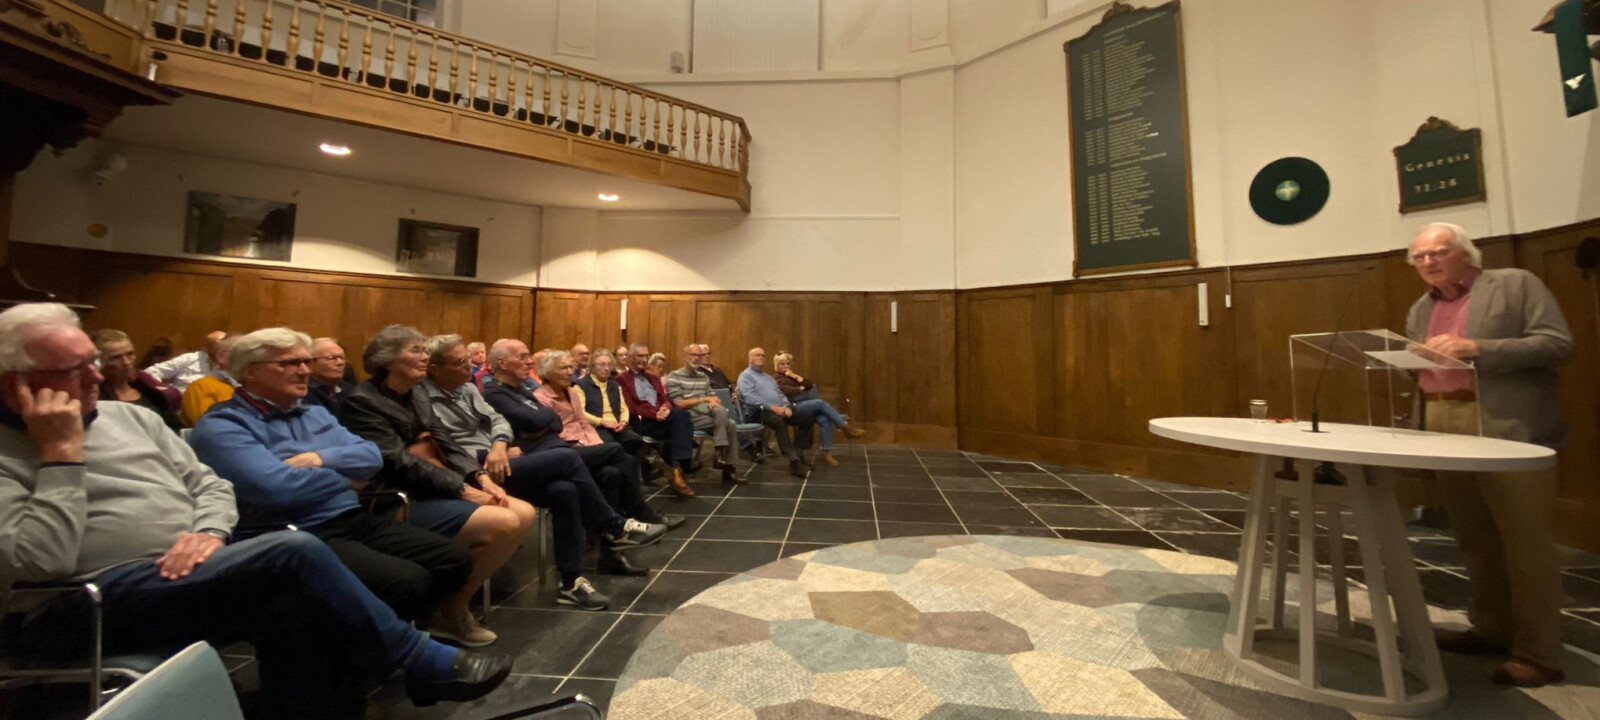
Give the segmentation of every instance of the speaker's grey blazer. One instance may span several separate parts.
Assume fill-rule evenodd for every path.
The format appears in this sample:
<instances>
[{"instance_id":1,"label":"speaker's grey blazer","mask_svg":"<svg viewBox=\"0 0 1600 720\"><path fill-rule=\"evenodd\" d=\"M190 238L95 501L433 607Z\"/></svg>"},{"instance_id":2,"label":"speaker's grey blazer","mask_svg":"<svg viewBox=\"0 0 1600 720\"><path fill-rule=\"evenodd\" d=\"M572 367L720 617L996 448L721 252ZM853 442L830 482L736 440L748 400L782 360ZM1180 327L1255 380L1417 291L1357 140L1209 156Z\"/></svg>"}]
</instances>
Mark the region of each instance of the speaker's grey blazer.
<instances>
[{"instance_id":1,"label":"speaker's grey blazer","mask_svg":"<svg viewBox=\"0 0 1600 720\"><path fill-rule=\"evenodd\" d=\"M1476 361L1479 403L1484 415L1485 435L1555 447L1563 441L1567 430L1561 407L1557 367L1571 360L1575 343L1554 295L1533 273L1519 269L1487 269L1474 281L1468 301L1465 337L1476 340L1481 351ZM1425 341L1434 300L1426 293L1410 307L1405 334L1413 340ZM1422 412L1413 414L1421 424Z\"/></svg>"}]
</instances>

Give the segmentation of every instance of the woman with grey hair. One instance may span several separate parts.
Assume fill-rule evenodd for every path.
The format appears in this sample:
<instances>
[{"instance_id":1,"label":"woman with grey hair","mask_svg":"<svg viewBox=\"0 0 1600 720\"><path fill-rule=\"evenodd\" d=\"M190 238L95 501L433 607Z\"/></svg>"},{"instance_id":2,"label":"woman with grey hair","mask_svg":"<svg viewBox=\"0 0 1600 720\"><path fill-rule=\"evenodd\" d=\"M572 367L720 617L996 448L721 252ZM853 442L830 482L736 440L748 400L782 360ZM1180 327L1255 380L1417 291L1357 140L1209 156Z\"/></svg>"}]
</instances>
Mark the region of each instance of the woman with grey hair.
<instances>
[{"instance_id":1,"label":"woman with grey hair","mask_svg":"<svg viewBox=\"0 0 1600 720\"><path fill-rule=\"evenodd\" d=\"M339 421L356 434L378 445L384 465L372 481L379 488L405 491L411 500L406 521L454 539L471 549L474 560L473 576L441 608L444 622L453 628L450 636L478 645L494 641L494 633L478 625L467 608L474 591L510 558L532 527L512 504L526 504L510 497L484 470L476 457L456 443L440 424L425 393L416 388L426 376L428 363L427 338L413 326L391 325L378 330L362 352L363 366L372 378L356 386L339 410Z\"/></svg>"}]
</instances>

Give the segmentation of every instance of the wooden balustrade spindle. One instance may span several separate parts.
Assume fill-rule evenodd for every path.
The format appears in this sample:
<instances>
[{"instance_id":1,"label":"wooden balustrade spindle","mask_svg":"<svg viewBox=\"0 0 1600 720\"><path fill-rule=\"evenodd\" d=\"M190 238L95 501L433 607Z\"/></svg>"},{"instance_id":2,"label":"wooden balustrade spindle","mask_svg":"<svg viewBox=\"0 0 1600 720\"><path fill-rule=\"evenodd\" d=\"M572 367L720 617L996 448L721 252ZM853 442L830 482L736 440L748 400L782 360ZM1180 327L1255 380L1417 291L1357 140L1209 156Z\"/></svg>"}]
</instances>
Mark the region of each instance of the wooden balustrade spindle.
<instances>
[{"instance_id":1,"label":"wooden balustrade spindle","mask_svg":"<svg viewBox=\"0 0 1600 720\"><path fill-rule=\"evenodd\" d=\"M391 85L394 78L395 52L395 36L398 30L398 26L391 23L386 23L387 31L387 41L385 51L384 82L387 86Z\"/></svg>"},{"instance_id":2,"label":"wooden balustrade spindle","mask_svg":"<svg viewBox=\"0 0 1600 720\"><path fill-rule=\"evenodd\" d=\"M418 65L418 55L417 48L420 34L413 28L410 34L410 39L407 57L406 90L407 94L413 94L416 86L416 77Z\"/></svg>"},{"instance_id":3,"label":"wooden balustrade spindle","mask_svg":"<svg viewBox=\"0 0 1600 720\"><path fill-rule=\"evenodd\" d=\"M216 22L218 14L218 0L207 0L207 5L204 24L202 46L208 48L212 48L212 38L215 31Z\"/></svg>"},{"instance_id":4,"label":"wooden balustrade spindle","mask_svg":"<svg viewBox=\"0 0 1600 720\"><path fill-rule=\"evenodd\" d=\"M300 0L293 0L292 4L291 19L286 44L286 67L292 69L296 68L300 41Z\"/></svg>"},{"instance_id":5,"label":"wooden balustrade spindle","mask_svg":"<svg viewBox=\"0 0 1600 720\"><path fill-rule=\"evenodd\" d=\"M674 125L683 126L682 122L674 123L674 118L683 115L683 109L677 106L667 106L667 155L675 146L683 148L683 142L674 142L678 135L674 130Z\"/></svg>"},{"instance_id":6,"label":"wooden balustrade spindle","mask_svg":"<svg viewBox=\"0 0 1600 720\"><path fill-rule=\"evenodd\" d=\"M530 62L527 69L527 80L524 101L524 107L526 114L526 119L531 123L533 119L535 97L534 93L535 79L535 70L534 65Z\"/></svg>"},{"instance_id":7,"label":"wooden balustrade spindle","mask_svg":"<svg viewBox=\"0 0 1600 720\"><path fill-rule=\"evenodd\" d=\"M240 55L242 51L244 32L247 20L248 6L246 0L235 0L235 8L231 54Z\"/></svg>"},{"instance_id":8,"label":"wooden balustrade spindle","mask_svg":"<svg viewBox=\"0 0 1600 720\"><path fill-rule=\"evenodd\" d=\"M177 29L178 35L178 41L182 43L182 32L188 25L188 10L189 0L176 0L174 19L174 23Z\"/></svg>"},{"instance_id":9,"label":"wooden balustrade spindle","mask_svg":"<svg viewBox=\"0 0 1600 720\"><path fill-rule=\"evenodd\" d=\"M609 113L608 128L614 141L617 133L617 87L612 86L609 101Z\"/></svg>"},{"instance_id":10,"label":"wooden balustrade spindle","mask_svg":"<svg viewBox=\"0 0 1600 720\"><path fill-rule=\"evenodd\" d=\"M494 105L498 97L498 53L491 51L489 63L489 87L488 92L489 112L493 113Z\"/></svg>"},{"instance_id":11,"label":"wooden balustrade spindle","mask_svg":"<svg viewBox=\"0 0 1600 720\"><path fill-rule=\"evenodd\" d=\"M695 114L694 141L694 159L697 163L702 161L701 147L702 119L703 113L697 111Z\"/></svg>"},{"instance_id":12,"label":"wooden balustrade spindle","mask_svg":"<svg viewBox=\"0 0 1600 720\"><path fill-rule=\"evenodd\" d=\"M656 145L658 150L661 143L660 139L661 123L660 113L662 102L660 99L654 99L652 116L653 120L653 128L651 132L651 139Z\"/></svg>"},{"instance_id":13,"label":"wooden balustrade spindle","mask_svg":"<svg viewBox=\"0 0 1600 720\"><path fill-rule=\"evenodd\" d=\"M546 125L550 123L551 97L551 91L550 70L549 66L542 66L543 71L542 114Z\"/></svg>"},{"instance_id":14,"label":"wooden balustrade spindle","mask_svg":"<svg viewBox=\"0 0 1600 720\"><path fill-rule=\"evenodd\" d=\"M593 109L593 119L591 123L592 131L598 139L602 113L601 109L602 101L601 87L597 80Z\"/></svg>"},{"instance_id":15,"label":"wooden balustrade spindle","mask_svg":"<svg viewBox=\"0 0 1600 720\"><path fill-rule=\"evenodd\" d=\"M430 99L437 92L438 86L439 50L441 42L439 38L430 34L429 62L428 81L427 86Z\"/></svg>"},{"instance_id":16,"label":"wooden balustrade spindle","mask_svg":"<svg viewBox=\"0 0 1600 720\"><path fill-rule=\"evenodd\" d=\"M354 79L358 82L365 83L370 70L372 55L372 30L377 21L372 15L366 18L360 68Z\"/></svg>"},{"instance_id":17,"label":"wooden balustrade spindle","mask_svg":"<svg viewBox=\"0 0 1600 720\"><path fill-rule=\"evenodd\" d=\"M727 167L727 137L729 120L724 119L718 119L719 141L718 140L719 151L719 166L723 167Z\"/></svg>"},{"instance_id":18,"label":"wooden balustrade spindle","mask_svg":"<svg viewBox=\"0 0 1600 720\"><path fill-rule=\"evenodd\" d=\"M136 19L136 23L147 37L153 37L155 20L159 17L159 0L144 0L144 16ZM180 36L183 25L182 19L178 18L175 23Z\"/></svg>"},{"instance_id":19,"label":"wooden balustrade spindle","mask_svg":"<svg viewBox=\"0 0 1600 720\"><path fill-rule=\"evenodd\" d=\"M339 77L344 80L347 76L347 72L349 51L349 27L350 13L347 8L342 10L343 14L343 22L339 39L337 60Z\"/></svg>"},{"instance_id":20,"label":"wooden balustrade spindle","mask_svg":"<svg viewBox=\"0 0 1600 720\"><path fill-rule=\"evenodd\" d=\"M260 37L261 56L259 58L261 62L267 62L267 54L270 49L273 37L273 28L274 24L273 7L275 3L269 1L266 3L262 18L262 26Z\"/></svg>"},{"instance_id":21,"label":"wooden balustrade spindle","mask_svg":"<svg viewBox=\"0 0 1600 720\"><path fill-rule=\"evenodd\" d=\"M448 101L452 104L456 104L455 96L458 92L459 85L460 43L458 40L452 40L452 49L448 93Z\"/></svg>"},{"instance_id":22,"label":"wooden balustrade spindle","mask_svg":"<svg viewBox=\"0 0 1600 720\"><path fill-rule=\"evenodd\" d=\"M559 120L561 129L565 132L565 125L569 111L569 76L563 71L562 76L561 105L561 111Z\"/></svg>"},{"instance_id":23,"label":"wooden balustrade spindle","mask_svg":"<svg viewBox=\"0 0 1600 720\"><path fill-rule=\"evenodd\" d=\"M322 63L325 46L325 22L327 14L327 8L324 2L317 3L317 21L313 33L313 63L312 72L318 72L320 64Z\"/></svg>"},{"instance_id":24,"label":"wooden balustrade spindle","mask_svg":"<svg viewBox=\"0 0 1600 720\"><path fill-rule=\"evenodd\" d=\"M586 92L587 82L580 79L579 86L577 111L578 131L582 135L582 126L586 116Z\"/></svg>"},{"instance_id":25,"label":"wooden balustrade spindle","mask_svg":"<svg viewBox=\"0 0 1600 720\"><path fill-rule=\"evenodd\" d=\"M507 112L507 118L515 119L515 107L518 97L518 85L519 87L516 59L514 56L508 56L508 88L506 96Z\"/></svg>"},{"instance_id":26,"label":"wooden balustrade spindle","mask_svg":"<svg viewBox=\"0 0 1600 720\"><path fill-rule=\"evenodd\" d=\"M479 69L479 49L475 46L471 46L469 50L471 54L471 63L469 73L468 94L466 100L468 108L474 107L477 96Z\"/></svg>"},{"instance_id":27,"label":"wooden balustrade spindle","mask_svg":"<svg viewBox=\"0 0 1600 720\"><path fill-rule=\"evenodd\" d=\"M630 90L625 96L626 105L625 106L625 139L630 145L634 133L633 114L633 94ZM644 112L641 107L641 126L643 121L642 112Z\"/></svg>"}]
</instances>

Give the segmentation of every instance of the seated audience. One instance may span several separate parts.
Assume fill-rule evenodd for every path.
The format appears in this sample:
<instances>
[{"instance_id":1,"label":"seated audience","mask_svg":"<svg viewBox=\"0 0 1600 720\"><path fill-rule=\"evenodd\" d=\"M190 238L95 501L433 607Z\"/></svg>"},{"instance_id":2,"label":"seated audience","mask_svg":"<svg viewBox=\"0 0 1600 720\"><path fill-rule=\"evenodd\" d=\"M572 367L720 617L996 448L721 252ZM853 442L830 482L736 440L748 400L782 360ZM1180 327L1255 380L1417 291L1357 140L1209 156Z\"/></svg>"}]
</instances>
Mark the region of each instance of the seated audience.
<instances>
[{"instance_id":1,"label":"seated audience","mask_svg":"<svg viewBox=\"0 0 1600 720\"><path fill-rule=\"evenodd\" d=\"M569 350L574 366L572 380L575 384L589 373L588 366L591 353L589 348L581 343L577 343Z\"/></svg>"},{"instance_id":2,"label":"seated audience","mask_svg":"<svg viewBox=\"0 0 1600 720\"><path fill-rule=\"evenodd\" d=\"M206 375L192 381L182 393L180 418L186 427L192 427L206 411L216 403L231 399L235 390L236 382L227 369L231 347L240 335L236 333L229 333L208 347L208 364L211 369Z\"/></svg>"},{"instance_id":3,"label":"seated audience","mask_svg":"<svg viewBox=\"0 0 1600 720\"><path fill-rule=\"evenodd\" d=\"M664 380L667 373L667 361L665 355L661 353L652 353L647 362L646 371L652 376Z\"/></svg>"},{"instance_id":4,"label":"seated audience","mask_svg":"<svg viewBox=\"0 0 1600 720\"><path fill-rule=\"evenodd\" d=\"M378 489L403 490L411 500L405 521L453 539L471 549L474 561L473 573L464 586L440 610L446 618L460 618L477 588L507 561L531 529L531 519L518 510L526 504L511 497L484 471L477 459L452 439L425 394L416 387L425 378L428 362L424 336L410 325L389 325L376 333L363 351L363 368L372 377L352 390L339 409L338 420L352 432L378 445L384 465L373 478Z\"/></svg>"},{"instance_id":5,"label":"seated audience","mask_svg":"<svg viewBox=\"0 0 1600 720\"><path fill-rule=\"evenodd\" d=\"M778 387L776 381L763 370L766 357L764 350L758 347L748 351L749 365L740 375L737 382L739 401L743 406L745 418L756 418L774 434L780 450L789 460L792 474L803 477L810 469L799 451L810 448L810 438L815 419L809 411L796 408ZM794 442L790 440L788 428L791 424L796 428ZM759 446L751 452L759 456Z\"/></svg>"},{"instance_id":6,"label":"seated audience","mask_svg":"<svg viewBox=\"0 0 1600 720\"><path fill-rule=\"evenodd\" d=\"M485 343L477 341L466 344L470 365L470 370L474 380L486 367L486 359L487 347Z\"/></svg>"},{"instance_id":7,"label":"seated audience","mask_svg":"<svg viewBox=\"0 0 1600 720\"><path fill-rule=\"evenodd\" d=\"M821 441L820 446L822 461L830 466L838 466L838 462L831 454L833 432L837 428L850 438L864 437L865 432L849 425L830 403L819 396L813 383L792 370L793 355L782 351L774 358L776 373L775 379L779 388L797 409L809 412L815 417L820 430Z\"/></svg>"},{"instance_id":8,"label":"seated audience","mask_svg":"<svg viewBox=\"0 0 1600 720\"><path fill-rule=\"evenodd\" d=\"M591 361L590 372L574 384L583 402L586 418L604 441L619 443L629 454L642 461L643 438L630 427L630 414L620 387L614 379L616 360L611 350L602 349L595 352Z\"/></svg>"},{"instance_id":9,"label":"seated audience","mask_svg":"<svg viewBox=\"0 0 1600 720\"><path fill-rule=\"evenodd\" d=\"M541 381L537 376L536 371L538 365L548 350L542 349L532 353L531 358L528 363L527 373L522 382L522 386L531 393L536 390Z\"/></svg>"},{"instance_id":10,"label":"seated audience","mask_svg":"<svg viewBox=\"0 0 1600 720\"><path fill-rule=\"evenodd\" d=\"M715 467L721 470L724 483L734 483L740 480L735 472L733 463L736 446L733 442L737 435L736 425L729 411L712 392L708 378L695 367L695 362L699 357L699 345L691 344L684 348L684 366L668 374L664 383L668 395L675 406L689 413L695 429L711 434L717 453Z\"/></svg>"},{"instance_id":11,"label":"seated audience","mask_svg":"<svg viewBox=\"0 0 1600 720\"><path fill-rule=\"evenodd\" d=\"M207 334L204 348L159 362L145 368L152 376L182 392L186 391L189 384L209 374L216 367L220 367L214 361L215 346L230 333L218 330Z\"/></svg>"},{"instance_id":12,"label":"seated audience","mask_svg":"<svg viewBox=\"0 0 1600 720\"><path fill-rule=\"evenodd\" d=\"M332 718L340 711L342 697L333 678L344 662L352 662L379 677L403 670L408 696L418 705L471 700L489 693L510 674L510 657L479 655L440 644L398 618L361 583L323 542L307 532L278 532L229 543L237 518L233 488L210 470L154 415L117 402L98 404L97 390L102 378L94 364L96 350L70 309L55 303L23 304L0 313L0 577L6 583L93 580L103 599L105 653L115 655L198 642L247 640L255 645L265 716L276 718ZM11 609L27 612L14 637L22 650L61 662L89 648L88 597L75 593L34 605L14 601Z\"/></svg>"},{"instance_id":13,"label":"seated audience","mask_svg":"<svg viewBox=\"0 0 1600 720\"><path fill-rule=\"evenodd\" d=\"M138 362L138 368L146 370L153 365L165 362L173 357L172 340L164 336L155 339Z\"/></svg>"},{"instance_id":14,"label":"seated audience","mask_svg":"<svg viewBox=\"0 0 1600 720\"><path fill-rule=\"evenodd\" d=\"M627 344L617 346L612 352L617 364L617 372L621 372L631 367L631 357Z\"/></svg>"},{"instance_id":15,"label":"seated audience","mask_svg":"<svg viewBox=\"0 0 1600 720\"><path fill-rule=\"evenodd\" d=\"M685 478L693 475L692 462L694 452L693 423L688 413L675 407L668 397L662 378L646 372L651 354L647 345L636 342L630 349L633 368L617 376L617 382L627 403L635 430L641 434L665 442L660 454L672 465L670 482L674 492L683 497L694 497L694 491L688 485Z\"/></svg>"},{"instance_id":16,"label":"seated audience","mask_svg":"<svg viewBox=\"0 0 1600 720\"><path fill-rule=\"evenodd\" d=\"M634 567L617 550L654 543L667 528L624 519L607 503L581 457L558 440L550 451L524 453L520 448L509 446L514 426L487 403L469 378L469 359L459 335L441 335L428 340L428 377L419 388L428 398L444 431L458 444L476 456L494 480L503 485L520 514L534 512L524 499L550 508L554 517L557 567L563 578L556 602L593 610L604 610L610 601L580 575L586 529L601 535L601 571L616 574L645 575L649 571Z\"/></svg>"},{"instance_id":17,"label":"seated audience","mask_svg":"<svg viewBox=\"0 0 1600 720\"><path fill-rule=\"evenodd\" d=\"M698 344L698 350L699 356L695 365L708 379L712 389L725 389L732 390L732 383L722 370L712 363L711 348L708 344Z\"/></svg>"},{"instance_id":18,"label":"seated audience","mask_svg":"<svg viewBox=\"0 0 1600 720\"><path fill-rule=\"evenodd\" d=\"M119 330L98 330L90 336L99 351L100 371L105 378L99 387L98 398L104 401L120 401L138 405L158 414L170 429L182 428L179 412L181 393L163 384L152 376L134 367L135 350L133 344L126 334Z\"/></svg>"},{"instance_id":19,"label":"seated audience","mask_svg":"<svg viewBox=\"0 0 1600 720\"><path fill-rule=\"evenodd\" d=\"M324 407L332 414L337 415L338 409L349 392L354 389L354 383L345 377L349 367L345 351L336 340L328 336L313 340L311 351L312 355L311 375L308 386L308 391L304 398L305 403Z\"/></svg>"},{"instance_id":20,"label":"seated audience","mask_svg":"<svg viewBox=\"0 0 1600 720\"><path fill-rule=\"evenodd\" d=\"M579 452L597 475L615 474L619 488L616 507L623 513L676 528L684 523L684 518L676 515L658 515L646 504L641 490L638 460L618 443L604 441L585 417L585 406L581 394L571 384L572 359L567 352L554 350L546 354L538 371L543 382L532 398L535 404L555 413L560 420L559 437ZM687 497L694 497L691 488Z\"/></svg>"},{"instance_id":21,"label":"seated audience","mask_svg":"<svg viewBox=\"0 0 1600 720\"><path fill-rule=\"evenodd\" d=\"M495 634L479 626L463 606L456 616L438 615L427 624L432 611L464 586L472 570L472 557L463 547L437 534L363 509L352 485L364 485L383 465L376 445L342 428L325 407L303 405L311 375L311 338L285 327L255 331L240 338L230 355L230 370L240 382L239 392L204 416L188 440L200 459L233 485L245 524L270 532L291 524L322 539L359 579L403 619L425 622L431 634L473 648L493 643Z\"/></svg>"}]
</instances>

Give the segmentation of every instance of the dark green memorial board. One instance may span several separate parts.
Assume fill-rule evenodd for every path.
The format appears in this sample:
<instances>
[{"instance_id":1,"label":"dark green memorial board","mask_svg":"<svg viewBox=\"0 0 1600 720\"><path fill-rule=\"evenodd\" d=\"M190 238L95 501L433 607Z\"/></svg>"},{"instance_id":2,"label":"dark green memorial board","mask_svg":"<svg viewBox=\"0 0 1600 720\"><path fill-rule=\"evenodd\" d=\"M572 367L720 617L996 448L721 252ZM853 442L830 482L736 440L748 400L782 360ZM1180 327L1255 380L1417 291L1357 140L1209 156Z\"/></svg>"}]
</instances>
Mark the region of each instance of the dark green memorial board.
<instances>
[{"instance_id":1,"label":"dark green memorial board","mask_svg":"<svg viewBox=\"0 0 1600 720\"><path fill-rule=\"evenodd\" d=\"M1178 0L1155 7L1138 9L1118 1L1086 35L1064 43L1067 71L1075 249L1074 276L1195 264L1192 186L1190 172L1183 53Z\"/></svg>"},{"instance_id":2,"label":"dark green memorial board","mask_svg":"<svg viewBox=\"0 0 1600 720\"><path fill-rule=\"evenodd\" d=\"M1394 148L1399 182L1400 212L1404 213L1481 201L1486 198L1481 146L1481 131L1477 129L1462 130L1451 123L1431 116L1406 144Z\"/></svg>"}]
</instances>

